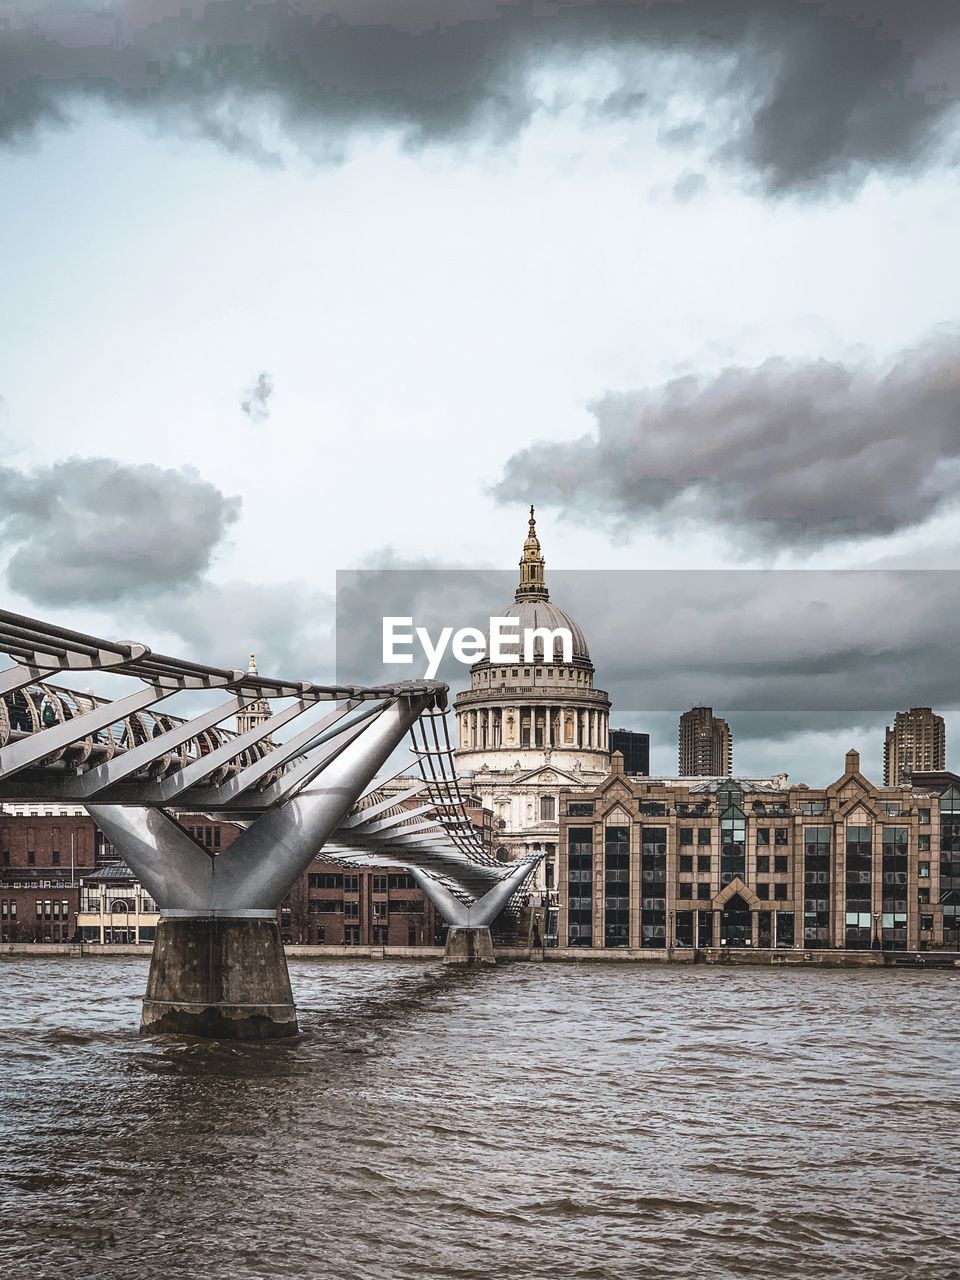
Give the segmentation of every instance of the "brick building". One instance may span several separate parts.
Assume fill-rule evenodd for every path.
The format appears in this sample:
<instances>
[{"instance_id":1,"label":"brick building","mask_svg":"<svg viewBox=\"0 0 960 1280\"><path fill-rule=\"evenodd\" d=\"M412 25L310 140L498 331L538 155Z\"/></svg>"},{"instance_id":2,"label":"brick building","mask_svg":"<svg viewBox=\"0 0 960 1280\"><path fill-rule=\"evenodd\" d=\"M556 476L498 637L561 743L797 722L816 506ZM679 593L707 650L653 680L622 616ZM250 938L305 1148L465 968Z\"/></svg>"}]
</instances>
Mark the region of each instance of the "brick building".
<instances>
[{"instance_id":1,"label":"brick building","mask_svg":"<svg viewBox=\"0 0 960 1280\"><path fill-rule=\"evenodd\" d=\"M858 752L849 751L842 777L824 790L789 784L784 776L772 779L634 779L623 774L621 757L614 755L614 772L592 791L564 795L561 806L559 942L560 946L650 948L731 946L919 950L960 945L960 778L942 774L938 782L880 788L861 775Z\"/></svg>"},{"instance_id":2,"label":"brick building","mask_svg":"<svg viewBox=\"0 0 960 1280\"><path fill-rule=\"evenodd\" d=\"M67 942L75 935L82 877L93 873L104 839L87 813L72 806L4 805L0 810L0 942Z\"/></svg>"},{"instance_id":3,"label":"brick building","mask_svg":"<svg viewBox=\"0 0 960 1280\"><path fill-rule=\"evenodd\" d=\"M433 945L443 927L440 919L410 875L400 868L375 867L350 868L316 859L284 900L280 913L281 935L285 942L318 945L369 945L408 946Z\"/></svg>"},{"instance_id":4,"label":"brick building","mask_svg":"<svg viewBox=\"0 0 960 1280\"><path fill-rule=\"evenodd\" d=\"M155 904L86 813L73 807L22 803L0 806L0 942L54 942L143 943L152 941L159 915ZM295 884L280 909L281 935L289 943L407 946L433 944L441 927L438 917L408 874L398 868L344 868L318 859ZM225 851L243 831L242 825L201 814L179 814L178 821L213 856ZM490 812L477 810L474 817L489 840Z\"/></svg>"}]
</instances>

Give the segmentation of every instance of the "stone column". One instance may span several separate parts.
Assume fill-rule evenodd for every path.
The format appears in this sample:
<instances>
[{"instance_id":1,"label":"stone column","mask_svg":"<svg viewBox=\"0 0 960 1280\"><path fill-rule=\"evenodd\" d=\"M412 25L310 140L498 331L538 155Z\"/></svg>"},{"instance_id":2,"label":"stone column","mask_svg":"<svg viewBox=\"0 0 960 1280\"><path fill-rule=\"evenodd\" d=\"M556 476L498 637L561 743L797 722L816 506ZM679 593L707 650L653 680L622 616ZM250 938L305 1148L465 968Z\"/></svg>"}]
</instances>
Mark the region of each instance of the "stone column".
<instances>
[{"instance_id":1,"label":"stone column","mask_svg":"<svg viewBox=\"0 0 960 1280\"><path fill-rule=\"evenodd\" d=\"M756 910L751 910L751 948L755 950L758 945L759 935L759 912Z\"/></svg>"},{"instance_id":2,"label":"stone column","mask_svg":"<svg viewBox=\"0 0 960 1280\"><path fill-rule=\"evenodd\" d=\"M712 941L712 945L715 949L720 947L721 931L721 911L714 909L713 914Z\"/></svg>"}]
</instances>

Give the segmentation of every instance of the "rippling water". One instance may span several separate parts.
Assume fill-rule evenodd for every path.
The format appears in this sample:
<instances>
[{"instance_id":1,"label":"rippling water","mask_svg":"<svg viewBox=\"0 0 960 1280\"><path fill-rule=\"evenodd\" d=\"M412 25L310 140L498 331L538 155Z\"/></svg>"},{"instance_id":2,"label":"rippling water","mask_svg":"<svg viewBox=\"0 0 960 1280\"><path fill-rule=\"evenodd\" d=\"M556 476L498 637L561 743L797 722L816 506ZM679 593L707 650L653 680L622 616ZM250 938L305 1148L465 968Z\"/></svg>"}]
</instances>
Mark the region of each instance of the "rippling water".
<instances>
[{"instance_id":1,"label":"rippling water","mask_svg":"<svg viewBox=\"0 0 960 1280\"><path fill-rule=\"evenodd\" d=\"M304 1036L267 1046L140 1038L136 1031L147 970L145 959L0 960L0 1277L322 1278L620 1277L958 1277L959 973L778 971L619 965L502 965L491 971L460 972L408 962L293 962L291 968Z\"/></svg>"}]
</instances>

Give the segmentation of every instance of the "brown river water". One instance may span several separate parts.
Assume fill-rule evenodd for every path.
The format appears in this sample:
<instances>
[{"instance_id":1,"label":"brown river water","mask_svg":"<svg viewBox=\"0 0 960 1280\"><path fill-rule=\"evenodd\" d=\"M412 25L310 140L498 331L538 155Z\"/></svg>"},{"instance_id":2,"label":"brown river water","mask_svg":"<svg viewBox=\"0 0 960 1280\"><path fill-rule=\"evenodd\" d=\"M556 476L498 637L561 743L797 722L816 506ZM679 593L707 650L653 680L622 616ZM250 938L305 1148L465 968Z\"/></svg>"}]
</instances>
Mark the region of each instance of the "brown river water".
<instances>
[{"instance_id":1,"label":"brown river water","mask_svg":"<svg viewBox=\"0 0 960 1280\"><path fill-rule=\"evenodd\" d=\"M417 1280L531 1277L566 1280L769 1278L960 1277L960 972L768 970L619 964L505 964L489 971L451 971L431 962L293 961L290 968L304 1033L294 1041L263 1045L142 1038L137 1030L146 959L0 959L0 1280L297 1277Z\"/></svg>"}]
</instances>

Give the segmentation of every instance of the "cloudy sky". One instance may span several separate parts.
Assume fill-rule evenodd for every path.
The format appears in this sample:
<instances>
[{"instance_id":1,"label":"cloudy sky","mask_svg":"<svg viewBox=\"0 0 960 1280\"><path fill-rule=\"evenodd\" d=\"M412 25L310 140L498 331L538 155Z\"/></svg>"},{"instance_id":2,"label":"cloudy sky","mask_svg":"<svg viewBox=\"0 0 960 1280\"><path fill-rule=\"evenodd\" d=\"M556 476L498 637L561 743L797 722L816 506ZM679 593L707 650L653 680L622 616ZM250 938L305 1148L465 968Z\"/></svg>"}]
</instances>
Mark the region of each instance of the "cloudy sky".
<instances>
[{"instance_id":1,"label":"cloudy sky","mask_svg":"<svg viewBox=\"0 0 960 1280\"><path fill-rule=\"evenodd\" d=\"M0 0L0 548L5 607L234 665L253 647L274 673L322 679L333 671L335 571L353 567L511 568L535 501L549 570L734 570L736 612L719 576L691 608L688 576L669 574L637 626L619 626L586 594L581 612L602 683L618 697L615 721L655 731L654 768L674 767L673 713L641 702L652 671L680 705L703 700L733 715L738 773L780 769L815 783L835 776L850 744L878 775L884 722L911 700L935 700L957 742L960 696L942 640L960 621L949 580L960 538L960 256L957 252L960 14L944 0L651 0L613 3L351 0L351 4L189 4L182 0ZM846 595L806 582L803 611L760 568L796 585L799 570L889 569Z\"/></svg>"}]
</instances>

